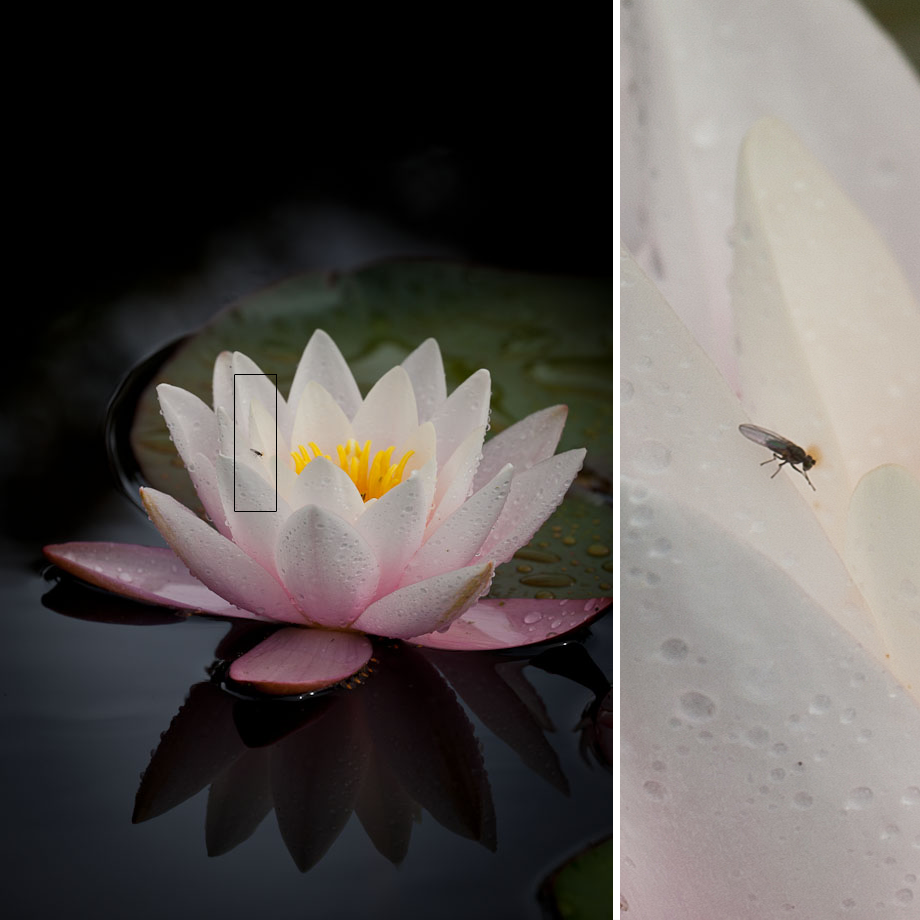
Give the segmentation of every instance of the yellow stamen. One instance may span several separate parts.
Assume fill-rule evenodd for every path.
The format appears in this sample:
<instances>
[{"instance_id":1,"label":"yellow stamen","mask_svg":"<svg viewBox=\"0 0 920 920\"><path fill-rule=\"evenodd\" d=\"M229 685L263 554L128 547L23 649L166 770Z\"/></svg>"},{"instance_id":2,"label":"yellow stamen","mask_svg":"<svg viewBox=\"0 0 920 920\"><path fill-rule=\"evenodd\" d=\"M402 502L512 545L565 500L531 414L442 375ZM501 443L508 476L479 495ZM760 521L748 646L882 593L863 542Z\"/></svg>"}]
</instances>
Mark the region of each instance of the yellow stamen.
<instances>
[{"instance_id":1,"label":"yellow stamen","mask_svg":"<svg viewBox=\"0 0 920 920\"><path fill-rule=\"evenodd\" d=\"M411 450L405 453L397 464L391 464L390 459L396 447L392 446L375 453L371 460L371 441L366 441L359 451L357 441L350 439L344 444L336 445L336 460L321 451L314 441L308 442L312 454L302 445L290 453L295 465L295 472L299 475L312 460L322 456L338 465L353 481L364 501L379 498L402 481L407 462L415 452Z\"/></svg>"}]
</instances>

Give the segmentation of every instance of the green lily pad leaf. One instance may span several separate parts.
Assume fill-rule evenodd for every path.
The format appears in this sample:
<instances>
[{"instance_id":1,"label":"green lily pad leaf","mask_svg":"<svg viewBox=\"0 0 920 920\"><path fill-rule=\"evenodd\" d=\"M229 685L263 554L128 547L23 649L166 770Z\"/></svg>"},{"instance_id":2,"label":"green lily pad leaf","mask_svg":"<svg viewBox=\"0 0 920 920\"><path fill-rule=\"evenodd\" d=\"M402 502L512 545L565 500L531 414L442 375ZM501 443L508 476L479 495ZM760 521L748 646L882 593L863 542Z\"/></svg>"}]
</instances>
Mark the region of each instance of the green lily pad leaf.
<instances>
[{"instance_id":1,"label":"green lily pad leaf","mask_svg":"<svg viewBox=\"0 0 920 920\"><path fill-rule=\"evenodd\" d=\"M564 402L570 411L558 451L583 446L589 450L581 480L586 486L609 493L612 464L611 343L611 284L608 280L547 277L440 262L387 262L346 274L310 274L293 277L227 308L178 347L141 394L131 430L131 446L144 479L202 514L200 504L169 436L154 393L156 385L165 381L193 392L210 405L214 361L221 350L242 350L268 374L276 374L282 395L288 392L303 348L316 327L324 329L335 340L349 364L363 393L427 337L436 337L442 351L449 392L481 366L492 374L491 436L536 410ZM512 596L537 596L549 589L558 597L599 596L585 593L586 582L580 578L568 585L522 584L511 562L512 576L497 579L500 596ZM563 519L552 518L566 533L581 504L569 509L566 499ZM609 509L597 532L610 535L612 523ZM534 541L553 540L553 530L537 535ZM591 565L589 560L578 553L579 565ZM541 568L533 577L554 574Z\"/></svg>"},{"instance_id":2,"label":"green lily pad leaf","mask_svg":"<svg viewBox=\"0 0 920 920\"><path fill-rule=\"evenodd\" d=\"M541 888L541 899L553 907L554 915L566 920L606 920L613 916L613 856L612 839L608 839L583 851L550 875Z\"/></svg>"},{"instance_id":3,"label":"green lily pad leaf","mask_svg":"<svg viewBox=\"0 0 920 920\"><path fill-rule=\"evenodd\" d=\"M584 490L575 485L559 508L542 526L527 545L518 550L510 561L498 567L489 593L490 597L578 598L611 596L613 572L611 537L612 529L612 508L603 496Z\"/></svg>"}]
</instances>

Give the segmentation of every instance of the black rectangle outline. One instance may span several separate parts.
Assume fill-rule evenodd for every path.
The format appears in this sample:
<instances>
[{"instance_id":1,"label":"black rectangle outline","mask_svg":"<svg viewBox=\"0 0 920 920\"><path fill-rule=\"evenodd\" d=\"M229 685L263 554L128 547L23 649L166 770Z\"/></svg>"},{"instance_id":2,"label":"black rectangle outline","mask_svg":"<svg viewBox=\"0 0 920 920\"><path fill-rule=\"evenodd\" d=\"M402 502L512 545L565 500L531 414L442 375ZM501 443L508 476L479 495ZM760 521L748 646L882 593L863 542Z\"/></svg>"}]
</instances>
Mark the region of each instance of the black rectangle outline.
<instances>
[{"instance_id":1,"label":"black rectangle outline","mask_svg":"<svg viewBox=\"0 0 920 920\"><path fill-rule=\"evenodd\" d=\"M277 513L278 507L278 400L277 373L233 373L233 487L234 513ZM269 378L274 377L275 393L275 509L237 509L235 504L236 496L235 490L236 480L236 376L263 376Z\"/></svg>"}]
</instances>

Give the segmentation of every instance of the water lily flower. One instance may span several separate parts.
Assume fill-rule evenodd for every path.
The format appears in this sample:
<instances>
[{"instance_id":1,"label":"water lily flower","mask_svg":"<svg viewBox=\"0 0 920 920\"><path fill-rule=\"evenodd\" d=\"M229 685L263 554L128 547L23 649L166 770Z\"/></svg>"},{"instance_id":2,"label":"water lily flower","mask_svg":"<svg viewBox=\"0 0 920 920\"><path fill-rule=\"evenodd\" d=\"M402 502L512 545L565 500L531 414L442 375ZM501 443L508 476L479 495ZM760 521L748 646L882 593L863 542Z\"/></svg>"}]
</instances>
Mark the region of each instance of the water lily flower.
<instances>
[{"instance_id":1,"label":"water lily flower","mask_svg":"<svg viewBox=\"0 0 920 920\"><path fill-rule=\"evenodd\" d=\"M920 96L916 81L850 4L770 4L752 8L711 3L685 5L671 18L655 0L632 7L661 30L646 32L639 69L665 81L686 68L689 79L673 92L639 82L647 108L636 132L651 145L652 195L640 195L624 235L639 252L623 259L622 418L622 890L631 911L652 917L867 916L885 908L899 916L917 897L920 833L920 317L915 294L881 235L854 203L877 191L869 211L886 232L908 271L916 272ZM774 480L759 463L769 457L737 431L746 422L777 430L815 455L814 493L801 476L784 469ZM776 66L808 68L794 52L799 39L812 51L820 46L825 70L784 83ZM830 171L808 151L825 120L835 124L838 161ZM756 121L764 108L790 116L797 133L775 119ZM838 78L861 86L859 94L835 93ZM846 59L846 74L827 65L837 54ZM841 38L827 38L835 14L839 14ZM723 161L734 136L735 162ZM853 110L875 109L862 123ZM863 185L848 181L861 169Z\"/></svg>"},{"instance_id":2,"label":"water lily flower","mask_svg":"<svg viewBox=\"0 0 920 920\"><path fill-rule=\"evenodd\" d=\"M553 455L567 415L563 405L536 412L484 443L489 414L490 375L479 369L448 396L439 346L430 338L378 381L363 399L343 355L328 335L317 329L303 352L287 400L254 362L241 353L221 353L213 374L214 409L181 388L162 383L156 391L171 434L211 524L161 490L141 488L144 505L170 549L102 543L74 543L45 547L46 556L63 568L100 586L140 600L219 615L276 622L285 626L232 664L231 677L271 693L299 693L332 684L362 669L372 654L368 634L450 649L500 648L536 642L579 625L603 606L602 600L552 601L552 616L535 613L547 601L484 599L495 569L527 541L561 501L583 462L584 448Z\"/></svg>"}]
</instances>

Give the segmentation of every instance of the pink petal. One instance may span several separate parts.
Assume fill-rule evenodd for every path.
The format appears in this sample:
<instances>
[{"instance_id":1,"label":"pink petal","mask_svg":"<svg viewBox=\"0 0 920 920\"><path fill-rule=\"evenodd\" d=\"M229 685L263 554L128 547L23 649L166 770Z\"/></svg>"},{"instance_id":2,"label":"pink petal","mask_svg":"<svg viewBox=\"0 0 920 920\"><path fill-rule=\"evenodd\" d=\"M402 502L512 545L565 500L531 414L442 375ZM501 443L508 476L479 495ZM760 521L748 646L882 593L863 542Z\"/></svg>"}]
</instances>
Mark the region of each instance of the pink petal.
<instances>
[{"instance_id":1,"label":"pink petal","mask_svg":"<svg viewBox=\"0 0 920 920\"><path fill-rule=\"evenodd\" d=\"M488 589L494 570L491 564L487 563L458 569L394 591L369 606L353 624L353 628L372 634L394 638L409 638L443 628L470 607Z\"/></svg>"},{"instance_id":2,"label":"pink petal","mask_svg":"<svg viewBox=\"0 0 920 920\"><path fill-rule=\"evenodd\" d=\"M356 522L356 530L365 539L372 550L380 568L381 578L377 590L377 594L385 594L396 588L401 573L409 560L418 549L424 535L434 482L432 477L417 475L401 483L365 508L364 512Z\"/></svg>"},{"instance_id":3,"label":"pink petal","mask_svg":"<svg viewBox=\"0 0 920 920\"><path fill-rule=\"evenodd\" d=\"M586 451L582 447L549 458L513 478L510 492L501 515L481 550L483 557L492 559L497 565L509 560L514 552L529 540L539 527L559 504L581 467Z\"/></svg>"},{"instance_id":4,"label":"pink petal","mask_svg":"<svg viewBox=\"0 0 920 920\"><path fill-rule=\"evenodd\" d=\"M491 388L489 371L481 369L473 374L455 390L435 413L432 418L437 434L438 444L438 464L443 465L473 429L487 426Z\"/></svg>"},{"instance_id":5,"label":"pink petal","mask_svg":"<svg viewBox=\"0 0 920 920\"><path fill-rule=\"evenodd\" d=\"M398 365L386 373L375 383L351 422L359 445L370 439L374 451L381 450L391 445L402 444L418 427L418 415L412 384L406 371Z\"/></svg>"},{"instance_id":6,"label":"pink petal","mask_svg":"<svg viewBox=\"0 0 920 920\"><path fill-rule=\"evenodd\" d=\"M146 603L224 616L251 619L266 619L230 604L193 577L179 558L169 548L110 543L74 542L43 547L47 558L64 570L85 581L120 595Z\"/></svg>"},{"instance_id":7,"label":"pink petal","mask_svg":"<svg viewBox=\"0 0 920 920\"><path fill-rule=\"evenodd\" d=\"M379 580L380 570L372 549L353 527L336 515L317 505L309 505L294 512L283 524L276 549L277 567L285 585L298 607L311 622L332 628L347 626L356 618L373 596Z\"/></svg>"},{"instance_id":8,"label":"pink petal","mask_svg":"<svg viewBox=\"0 0 920 920\"><path fill-rule=\"evenodd\" d=\"M485 486L472 496L433 532L410 561L400 581L402 587L469 564L483 543L501 512L509 493L513 470L509 463Z\"/></svg>"},{"instance_id":9,"label":"pink petal","mask_svg":"<svg viewBox=\"0 0 920 920\"><path fill-rule=\"evenodd\" d=\"M373 649L371 642L363 635L356 633L290 627L279 630L232 663L229 676L237 682L254 685L266 693L282 695L310 692L342 681L361 669L370 659Z\"/></svg>"},{"instance_id":10,"label":"pink petal","mask_svg":"<svg viewBox=\"0 0 920 920\"><path fill-rule=\"evenodd\" d=\"M437 341L433 338L428 338L420 345L402 362L402 366L409 375L415 395L418 412L418 420L420 424L429 420L434 413L446 400L446 385L442 358Z\"/></svg>"},{"instance_id":11,"label":"pink petal","mask_svg":"<svg viewBox=\"0 0 920 920\"><path fill-rule=\"evenodd\" d=\"M331 338L324 331L317 329L310 338L296 370L288 400L289 405L296 406L307 383L312 380L322 385L338 404L348 418L352 418L361 404L361 395L348 364Z\"/></svg>"},{"instance_id":12,"label":"pink petal","mask_svg":"<svg viewBox=\"0 0 920 920\"><path fill-rule=\"evenodd\" d=\"M580 599L514 599L483 599L453 622L445 633L434 632L412 638L413 643L426 647L455 650L481 650L510 648L534 644L570 631L590 620L595 614L610 604L610 598Z\"/></svg>"},{"instance_id":13,"label":"pink petal","mask_svg":"<svg viewBox=\"0 0 920 920\"><path fill-rule=\"evenodd\" d=\"M486 483L507 463L513 463L516 473L522 472L539 462L553 455L562 433L568 410L566 405L557 405L534 413L517 422L486 442L483 447L483 455L474 482L474 488L479 489Z\"/></svg>"},{"instance_id":14,"label":"pink petal","mask_svg":"<svg viewBox=\"0 0 920 920\"><path fill-rule=\"evenodd\" d=\"M224 537L170 496L150 488L141 488L141 497L151 519L166 541L187 566L192 574L217 594L234 605L271 619L297 623L303 622L281 585L261 566L233 542Z\"/></svg>"}]
</instances>

